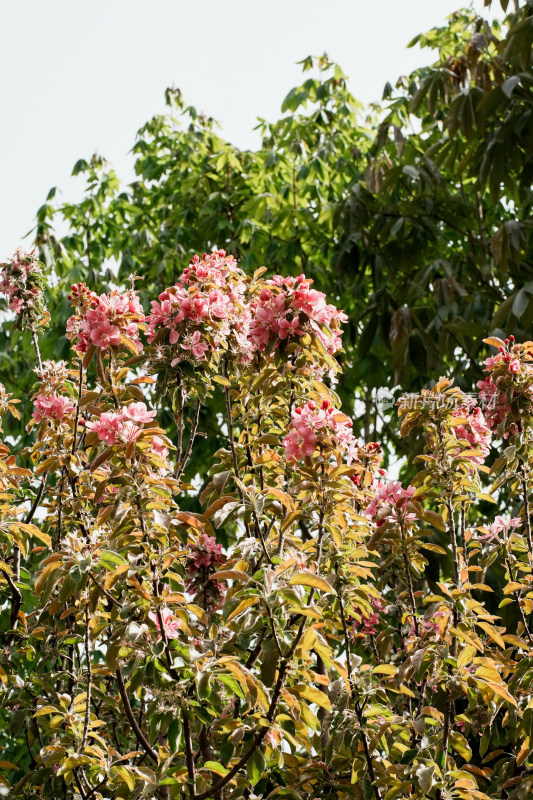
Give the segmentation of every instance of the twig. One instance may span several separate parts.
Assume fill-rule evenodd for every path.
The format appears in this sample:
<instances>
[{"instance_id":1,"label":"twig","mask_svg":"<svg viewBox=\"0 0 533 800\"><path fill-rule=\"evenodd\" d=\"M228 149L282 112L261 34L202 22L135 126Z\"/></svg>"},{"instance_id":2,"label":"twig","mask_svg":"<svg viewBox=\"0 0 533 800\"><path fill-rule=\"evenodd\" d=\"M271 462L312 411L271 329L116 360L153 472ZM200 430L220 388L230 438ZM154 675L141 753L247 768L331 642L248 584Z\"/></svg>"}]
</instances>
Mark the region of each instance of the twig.
<instances>
[{"instance_id":1,"label":"twig","mask_svg":"<svg viewBox=\"0 0 533 800\"><path fill-rule=\"evenodd\" d=\"M158 764L158 755L149 742L140 728L134 715L127 695L121 670L117 668L116 673L117 682L125 713L136 737L138 741L155 764Z\"/></svg>"},{"instance_id":2,"label":"twig","mask_svg":"<svg viewBox=\"0 0 533 800\"><path fill-rule=\"evenodd\" d=\"M177 462L174 477L177 481L180 478L186 466L191 453L197 432L201 407L201 402L199 398L196 404L195 413L191 429L189 441L185 452L181 461ZM179 446L181 449L181 442Z\"/></svg>"},{"instance_id":3,"label":"twig","mask_svg":"<svg viewBox=\"0 0 533 800\"><path fill-rule=\"evenodd\" d=\"M73 456L76 452L77 442L76 443L81 400L83 389L83 360L80 355L79 379L78 386L78 394L75 418L74 423L72 449Z\"/></svg>"},{"instance_id":4,"label":"twig","mask_svg":"<svg viewBox=\"0 0 533 800\"><path fill-rule=\"evenodd\" d=\"M91 700L92 678L91 655L90 648L89 625L90 621L89 606L89 599L88 597L85 609L85 633L84 637L85 653L87 664L87 692L85 716L82 740L81 751L83 752L87 743L87 739L90 720L90 706Z\"/></svg>"},{"instance_id":5,"label":"twig","mask_svg":"<svg viewBox=\"0 0 533 800\"><path fill-rule=\"evenodd\" d=\"M402 547L402 553L406 575L410 600L412 609L415 634L418 639L419 637L419 629L416 605L411 572L409 560L406 547L405 534L403 522L400 522L401 539Z\"/></svg>"}]
</instances>

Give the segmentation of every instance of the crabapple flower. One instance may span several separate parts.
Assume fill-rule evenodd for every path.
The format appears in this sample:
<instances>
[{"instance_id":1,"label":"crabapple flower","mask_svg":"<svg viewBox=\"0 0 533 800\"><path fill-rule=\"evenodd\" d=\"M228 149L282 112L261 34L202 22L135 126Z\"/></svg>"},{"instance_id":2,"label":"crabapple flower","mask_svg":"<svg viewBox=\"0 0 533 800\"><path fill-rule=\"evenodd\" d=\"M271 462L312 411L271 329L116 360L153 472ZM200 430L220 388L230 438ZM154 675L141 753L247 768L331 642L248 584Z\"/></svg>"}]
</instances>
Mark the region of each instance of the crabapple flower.
<instances>
[{"instance_id":1,"label":"crabapple flower","mask_svg":"<svg viewBox=\"0 0 533 800\"><path fill-rule=\"evenodd\" d=\"M335 446L345 455L348 465L355 459L355 453L357 445L352 429L352 424L350 419L334 408L329 400L324 400L321 405L317 405L314 401L310 401L301 407L297 407L292 413L289 431L283 442L287 459L293 462L300 460L305 456L312 456L318 446L328 438L333 440Z\"/></svg>"},{"instance_id":2,"label":"crabapple flower","mask_svg":"<svg viewBox=\"0 0 533 800\"><path fill-rule=\"evenodd\" d=\"M154 348L152 359L157 362L169 360L172 368L183 360L206 361L211 353L216 354L222 350L231 350L243 358L242 348L236 346L236 342L246 338L250 318L245 308L246 275L237 266L237 261L223 250L214 250L211 254L193 257L188 267L184 270L177 283L160 294L157 300L152 301L150 313L146 317L148 343L167 341L167 346ZM244 355L249 358L250 354L245 351Z\"/></svg>"},{"instance_id":3,"label":"crabapple flower","mask_svg":"<svg viewBox=\"0 0 533 800\"><path fill-rule=\"evenodd\" d=\"M160 612L163 625L163 629L168 639L177 639L181 624L180 619L173 615L169 608L163 607ZM150 612L148 615L149 618L155 625L160 634L159 638L161 638L161 627L158 615L154 612Z\"/></svg>"},{"instance_id":4,"label":"crabapple flower","mask_svg":"<svg viewBox=\"0 0 533 800\"><path fill-rule=\"evenodd\" d=\"M377 631L380 619L380 614L385 610L386 606L380 598L371 597L370 601L373 611L367 615L361 612L360 616L360 620L354 619L351 620L352 628L351 633L352 639L375 635Z\"/></svg>"},{"instance_id":5,"label":"crabapple flower","mask_svg":"<svg viewBox=\"0 0 533 800\"><path fill-rule=\"evenodd\" d=\"M416 515L412 512L407 510L407 505L414 496L415 492L415 487L409 486L404 490L401 483L392 481L387 483L379 481L376 487L374 497L365 510L365 515L376 520L381 524L387 522L391 523L410 522L414 521Z\"/></svg>"},{"instance_id":6,"label":"crabapple flower","mask_svg":"<svg viewBox=\"0 0 533 800\"><path fill-rule=\"evenodd\" d=\"M75 350L81 354L87 352L91 346L105 351L113 347L118 347L123 343L136 353L143 349L139 336L139 326L144 320L144 313L137 294L133 289L121 294L115 290L108 294L97 295L82 284L72 285L71 303L77 307L77 313L67 320L67 337L75 342Z\"/></svg>"},{"instance_id":7,"label":"crabapple flower","mask_svg":"<svg viewBox=\"0 0 533 800\"><path fill-rule=\"evenodd\" d=\"M500 535L503 531L507 536L511 528L516 528L521 526L522 522L519 518L507 518L500 516L496 516L494 522L487 526L486 533L479 534L479 539L489 542L500 539Z\"/></svg>"},{"instance_id":8,"label":"crabapple flower","mask_svg":"<svg viewBox=\"0 0 533 800\"><path fill-rule=\"evenodd\" d=\"M309 333L315 335L330 355L341 349L341 339L340 324L347 321L347 316L333 306L327 304L323 293L310 288L312 281L302 274L296 278L277 276L265 282L266 286L261 291L258 298L251 303L252 315L249 333L249 337L255 349L261 352L271 343L276 347L283 341Z\"/></svg>"},{"instance_id":9,"label":"crabapple flower","mask_svg":"<svg viewBox=\"0 0 533 800\"><path fill-rule=\"evenodd\" d=\"M205 534L201 534L197 542L190 547L185 566L189 577L185 584L186 588L194 597L198 603L208 610L212 610L218 606L223 596L224 588L218 581L211 579L211 575L216 571L217 566L224 563L226 559L222 552L222 546L216 542L215 538Z\"/></svg>"},{"instance_id":10,"label":"crabapple flower","mask_svg":"<svg viewBox=\"0 0 533 800\"><path fill-rule=\"evenodd\" d=\"M67 397L56 392L48 394L42 393L38 394L34 402L34 410L32 416L38 423L45 419L59 421L63 420L65 416L73 412L76 406L74 402Z\"/></svg>"},{"instance_id":11,"label":"crabapple flower","mask_svg":"<svg viewBox=\"0 0 533 800\"><path fill-rule=\"evenodd\" d=\"M466 422L453 427L454 432L457 439L466 440L471 447L480 451L481 455L469 457L472 462L478 464L482 464L484 459L489 452L492 437L492 433L490 428L480 407L477 407L471 411L463 405L452 412L452 416L466 419Z\"/></svg>"},{"instance_id":12,"label":"crabapple flower","mask_svg":"<svg viewBox=\"0 0 533 800\"><path fill-rule=\"evenodd\" d=\"M133 403L127 406L123 409L123 414L124 418L137 423L147 423L152 421L156 414L155 410L148 411L145 402L136 402L138 403Z\"/></svg>"},{"instance_id":13,"label":"crabapple flower","mask_svg":"<svg viewBox=\"0 0 533 800\"><path fill-rule=\"evenodd\" d=\"M188 336L185 336L181 344L182 349L190 351L191 355L199 361L205 360L206 353L209 349L209 344L202 337L200 331L197 330ZM172 362L172 366L179 362L179 357Z\"/></svg>"},{"instance_id":14,"label":"crabapple flower","mask_svg":"<svg viewBox=\"0 0 533 800\"><path fill-rule=\"evenodd\" d=\"M503 391L490 377L485 380L481 380L476 383L479 390L478 398L484 409L484 413L488 427L491 431L495 431L501 423L511 411L511 407L509 402L507 393Z\"/></svg>"},{"instance_id":15,"label":"crabapple flower","mask_svg":"<svg viewBox=\"0 0 533 800\"><path fill-rule=\"evenodd\" d=\"M108 446L113 446L116 442L123 430L124 424L124 414L115 412L105 412L100 415L97 421L93 422L90 421L85 423L87 429L95 432L100 440L105 441Z\"/></svg>"},{"instance_id":16,"label":"crabapple flower","mask_svg":"<svg viewBox=\"0 0 533 800\"><path fill-rule=\"evenodd\" d=\"M43 292L43 282L42 268L33 251L28 253L19 247L10 260L0 264L0 292L8 297L8 308L16 314L22 322L28 322L30 327L38 325L48 318L44 303Z\"/></svg>"}]
</instances>

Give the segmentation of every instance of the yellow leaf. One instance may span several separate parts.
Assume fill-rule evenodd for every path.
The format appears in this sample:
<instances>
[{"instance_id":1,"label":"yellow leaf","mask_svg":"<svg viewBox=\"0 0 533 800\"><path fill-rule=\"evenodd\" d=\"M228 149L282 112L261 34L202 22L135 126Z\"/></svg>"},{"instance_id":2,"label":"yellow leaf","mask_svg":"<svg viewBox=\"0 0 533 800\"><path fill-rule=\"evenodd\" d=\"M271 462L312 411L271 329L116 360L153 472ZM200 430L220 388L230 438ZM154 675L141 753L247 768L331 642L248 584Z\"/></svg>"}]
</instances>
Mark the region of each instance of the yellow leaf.
<instances>
[{"instance_id":1,"label":"yellow leaf","mask_svg":"<svg viewBox=\"0 0 533 800\"><path fill-rule=\"evenodd\" d=\"M477 495L478 499L493 503L496 503L496 500L490 495L486 493L482 492Z\"/></svg>"},{"instance_id":2,"label":"yellow leaf","mask_svg":"<svg viewBox=\"0 0 533 800\"><path fill-rule=\"evenodd\" d=\"M529 738L526 738L522 745L520 750L516 758L516 763L519 768L522 765L531 751L531 744Z\"/></svg>"},{"instance_id":3,"label":"yellow leaf","mask_svg":"<svg viewBox=\"0 0 533 800\"><path fill-rule=\"evenodd\" d=\"M462 648L457 661L458 667L463 667L470 664L476 652L476 648L471 644L467 644Z\"/></svg>"},{"instance_id":4,"label":"yellow leaf","mask_svg":"<svg viewBox=\"0 0 533 800\"><path fill-rule=\"evenodd\" d=\"M306 653L312 649L317 639L316 631L312 628L308 628L301 641L298 647L299 653Z\"/></svg>"},{"instance_id":5,"label":"yellow leaf","mask_svg":"<svg viewBox=\"0 0 533 800\"><path fill-rule=\"evenodd\" d=\"M257 596L246 598L240 602L236 608L231 612L226 621L228 623L235 618L252 606L258 602L260 598Z\"/></svg>"},{"instance_id":6,"label":"yellow leaf","mask_svg":"<svg viewBox=\"0 0 533 800\"><path fill-rule=\"evenodd\" d=\"M373 670L373 674L382 674L391 676L396 675L397 671L397 667L391 664L384 664L376 666Z\"/></svg>"},{"instance_id":7,"label":"yellow leaf","mask_svg":"<svg viewBox=\"0 0 533 800\"><path fill-rule=\"evenodd\" d=\"M331 710L331 704L328 696L324 692L313 686L295 686L290 689L291 692L296 693L303 697L310 702L315 704L329 711Z\"/></svg>"},{"instance_id":8,"label":"yellow leaf","mask_svg":"<svg viewBox=\"0 0 533 800\"><path fill-rule=\"evenodd\" d=\"M476 621L476 625L484 630L502 649L505 649L506 645L500 633L491 625L485 622L480 621Z\"/></svg>"},{"instance_id":9,"label":"yellow leaf","mask_svg":"<svg viewBox=\"0 0 533 800\"><path fill-rule=\"evenodd\" d=\"M334 593L333 589L327 581L314 573L303 572L294 575L289 582L290 585L299 585L316 588L329 593Z\"/></svg>"},{"instance_id":10,"label":"yellow leaf","mask_svg":"<svg viewBox=\"0 0 533 800\"><path fill-rule=\"evenodd\" d=\"M34 715L34 717L52 713L53 714L54 714L58 713L58 709L53 706L49 705L45 705L37 709L37 710Z\"/></svg>"},{"instance_id":11,"label":"yellow leaf","mask_svg":"<svg viewBox=\"0 0 533 800\"><path fill-rule=\"evenodd\" d=\"M62 562L56 561L55 562L49 563L43 570L37 579L35 583L35 592L39 595L47 578L51 572L58 568L62 566Z\"/></svg>"},{"instance_id":12,"label":"yellow leaf","mask_svg":"<svg viewBox=\"0 0 533 800\"><path fill-rule=\"evenodd\" d=\"M511 582L505 586L503 590L504 595L505 594L510 594L523 588L524 588L521 583L515 582Z\"/></svg>"},{"instance_id":13,"label":"yellow leaf","mask_svg":"<svg viewBox=\"0 0 533 800\"><path fill-rule=\"evenodd\" d=\"M282 532L284 532L301 516L301 512L295 511L290 511L285 517L282 523L281 528Z\"/></svg>"},{"instance_id":14,"label":"yellow leaf","mask_svg":"<svg viewBox=\"0 0 533 800\"><path fill-rule=\"evenodd\" d=\"M492 689L494 693L498 694L509 702L514 706L517 707L517 704L515 700L505 687L501 684L488 680L484 680L483 683L487 686Z\"/></svg>"},{"instance_id":15,"label":"yellow leaf","mask_svg":"<svg viewBox=\"0 0 533 800\"><path fill-rule=\"evenodd\" d=\"M217 510L225 505L230 502L235 502L236 498L231 495L224 495L216 500L209 506L205 512L204 517L210 518Z\"/></svg>"}]
</instances>

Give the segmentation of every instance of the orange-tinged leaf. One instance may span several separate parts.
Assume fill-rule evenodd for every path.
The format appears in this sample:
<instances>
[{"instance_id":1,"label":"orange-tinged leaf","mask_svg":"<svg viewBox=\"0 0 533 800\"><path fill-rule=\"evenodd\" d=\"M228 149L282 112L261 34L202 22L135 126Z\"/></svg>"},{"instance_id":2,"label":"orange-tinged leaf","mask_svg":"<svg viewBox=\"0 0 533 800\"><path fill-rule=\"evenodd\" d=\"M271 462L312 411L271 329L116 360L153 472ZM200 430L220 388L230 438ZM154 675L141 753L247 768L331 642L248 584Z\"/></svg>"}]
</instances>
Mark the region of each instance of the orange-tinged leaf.
<instances>
[{"instance_id":1,"label":"orange-tinged leaf","mask_svg":"<svg viewBox=\"0 0 533 800\"><path fill-rule=\"evenodd\" d=\"M489 337L485 339L484 338L483 342L497 348L502 347L506 346L505 345L504 341L497 337Z\"/></svg>"},{"instance_id":2,"label":"orange-tinged leaf","mask_svg":"<svg viewBox=\"0 0 533 800\"><path fill-rule=\"evenodd\" d=\"M294 511L295 507L292 499L289 495L282 491L276 488L269 488L267 491L267 495L276 497L285 507L289 512Z\"/></svg>"},{"instance_id":3,"label":"orange-tinged leaf","mask_svg":"<svg viewBox=\"0 0 533 800\"><path fill-rule=\"evenodd\" d=\"M210 578L212 580L224 580L229 579L243 581L248 581L249 577L246 573L239 570L233 570L222 570L211 575Z\"/></svg>"},{"instance_id":4,"label":"orange-tinged leaf","mask_svg":"<svg viewBox=\"0 0 533 800\"><path fill-rule=\"evenodd\" d=\"M217 510L221 508L225 505L230 502L235 502L236 498L231 495L224 495L216 500L208 507L204 513L205 518L210 518Z\"/></svg>"}]
</instances>

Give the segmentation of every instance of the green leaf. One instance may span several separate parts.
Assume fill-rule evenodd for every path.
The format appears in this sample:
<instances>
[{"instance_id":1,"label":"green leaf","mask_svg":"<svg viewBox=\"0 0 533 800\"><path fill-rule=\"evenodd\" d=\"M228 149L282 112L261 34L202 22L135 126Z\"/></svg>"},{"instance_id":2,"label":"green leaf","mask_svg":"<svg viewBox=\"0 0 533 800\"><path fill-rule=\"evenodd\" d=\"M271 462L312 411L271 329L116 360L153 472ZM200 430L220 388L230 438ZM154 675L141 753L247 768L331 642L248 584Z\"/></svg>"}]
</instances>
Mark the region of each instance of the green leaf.
<instances>
[{"instance_id":1,"label":"green leaf","mask_svg":"<svg viewBox=\"0 0 533 800\"><path fill-rule=\"evenodd\" d=\"M472 751L470 746L467 741L463 735L456 731L451 731L449 737L451 746L468 762L472 759Z\"/></svg>"},{"instance_id":2,"label":"green leaf","mask_svg":"<svg viewBox=\"0 0 533 800\"><path fill-rule=\"evenodd\" d=\"M255 786L263 776L266 766L266 761L261 749L258 748L249 759L246 766L247 776L252 786Z\"/></svg>"},{"instance_id":3,"label":"green leaf","mask_svg":"<svg viewBox=\"0 0 533 800\"><path fill-rule=\"evenodd\" d=\"M216 761L206 761L202 768L204 768L211 771L223 777L227 774L229 770L223 766L223 765Z\"/></svg>"}]
</instances>

